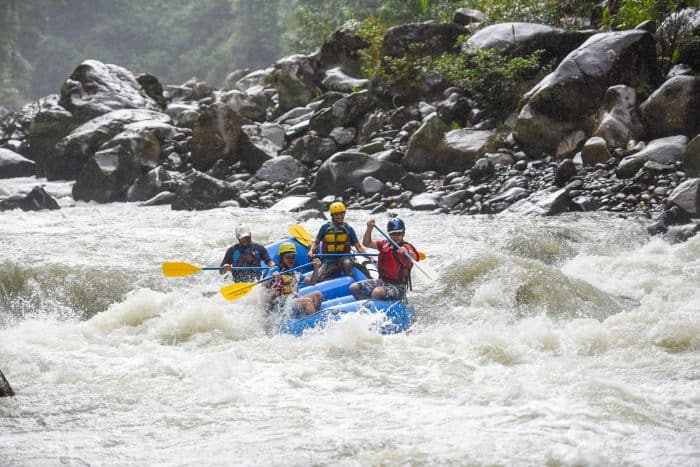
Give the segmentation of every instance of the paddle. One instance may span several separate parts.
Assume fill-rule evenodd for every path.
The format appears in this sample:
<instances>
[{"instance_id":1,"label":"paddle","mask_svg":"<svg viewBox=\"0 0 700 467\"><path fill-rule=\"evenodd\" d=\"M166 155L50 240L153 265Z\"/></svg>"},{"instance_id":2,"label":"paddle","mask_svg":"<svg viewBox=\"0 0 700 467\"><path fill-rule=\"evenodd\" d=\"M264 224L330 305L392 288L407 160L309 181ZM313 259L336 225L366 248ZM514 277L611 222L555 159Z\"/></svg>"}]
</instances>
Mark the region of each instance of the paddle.
<instances>
[{"instance_id":1,"label":"paddle","mask_svg":"<svg viewBox=\"0 0 700 467\"><path fill-rule=\"evenodd\" d=\"M405 255L419 271L423 273L431 282L437 280L437 273L434 271L428 271L426 266L425 269L418 264L407 252ZM375 224L372 226L381 234L396 248L400 248L398 244L393 240Z\"/></svg>"},{"instance_id":2,"label":"paddle","mask_svg":"<svg viewBox=\"0 0 700 467\"><path fill-rule=\"evenodd\" d=\"M292 234L299 243L307 247L311 246L312 238L308 231L300 224L289 227L288 231ZM426 256L424 252L418 252L419 260L424 260ZM375 254L354 254L359 256L378 256ZM352 256L353 254L334 254L337 256ZM333 254L322 255L320 254L316 256L333 256Z\"/></svg>"},{"instance_id":3,"label":"paddle","mask_svg":"<svg viewBox=\"0 0 700 467\"><path fill-rule=\"evenodd\" d=\"M254 286L271 280L275 278L275 276L271 276L255 282L239 282L224 287L220 289L221 294L228 300L235 300L248 294ZM288 270L282 271L281 274L288 274L309 266L314 264L310 262L305 264L304 264Z\"/></svg>"},{"instance_id":4,"label":"paddle","mask_svg":"<svg viewBox=\"0 0 700 467\"><path fill-rule=\"evenodd\" d=\"M313 240L311 236L307 230L300 224L292 225L288 230L294 237L299 243L306 247L308 247L312 244Z\"/></svg>"},{"instance_id":5,"label":"paddle","mask_svg":"<svg viewBox=\"0 0 700 467\"><path fill-rule=\"evenodd\" d=\"M200 267L189 263L181 262L166 262L162 264L163 274L167 277L181 277L188 276L203 270L221 270L221 267ZM270 269L265 267L231 267L231 270L255 270Z\"/></svg>"},{"instance_id":6,"label":"paddle","mask_svg":"<svg viewBox=\"0 0 700 467\"><path fill-rule=\"evenodd\" d=\"M320 257L356 257L358 256L375 257L379 255L375 253L341 253L333 254L327 253L329 254L318 254L315 256Z\"/></svg>"}]
</instances>

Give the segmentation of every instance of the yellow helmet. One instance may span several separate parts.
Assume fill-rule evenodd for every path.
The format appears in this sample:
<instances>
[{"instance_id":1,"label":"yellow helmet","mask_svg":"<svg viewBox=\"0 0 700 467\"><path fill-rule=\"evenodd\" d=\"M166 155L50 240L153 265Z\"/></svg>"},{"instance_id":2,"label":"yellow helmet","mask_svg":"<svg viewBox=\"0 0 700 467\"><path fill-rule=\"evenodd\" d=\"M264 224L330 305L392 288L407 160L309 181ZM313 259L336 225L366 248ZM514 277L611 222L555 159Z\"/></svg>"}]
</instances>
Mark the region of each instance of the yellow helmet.
<instances>
[{"instance_id":1,"label":"yellow helmet","mask_svg":"<svg viewBox=\"0 0 700 467\"><path fill-rule=\"evenodd\" d=\"M335 202L330 204L329 210L331 215L339 213L346 212L346 206L341 202Z\"/></svg>"},{"instance_id":2,"label":"yellow helmet","mask_svg":"<svg viewBox=\"0 0 700 467\"><path fill-rule=\"evenodd\" d=\"M296 248L294 244L289 242L285 242L281 244L280 244L279 248L278 253L281 256L288 253L292 253L296 254Z\"/></svg>"}]
</instances>

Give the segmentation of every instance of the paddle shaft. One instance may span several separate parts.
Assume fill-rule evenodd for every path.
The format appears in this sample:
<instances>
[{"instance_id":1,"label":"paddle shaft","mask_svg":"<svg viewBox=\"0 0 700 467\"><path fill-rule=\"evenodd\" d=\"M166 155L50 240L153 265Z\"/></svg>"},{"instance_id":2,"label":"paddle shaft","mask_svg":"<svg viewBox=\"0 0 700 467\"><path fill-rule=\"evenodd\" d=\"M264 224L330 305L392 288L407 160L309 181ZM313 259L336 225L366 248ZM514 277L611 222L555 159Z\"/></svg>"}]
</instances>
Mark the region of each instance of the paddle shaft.
<instances>
[{"instance_id":1,"label":"paddle shaft","mask_svg":"<svg viewBox=\"0 0 700 467\"><path fill-rule=\"evenodd\" d=\"M404 253L405 255L418 270L431 280L435 280L435 278L429 273L420 266L417 261L412 258L409 253ZM389 241L397 250L400 246L375 224L373 224L373 227Z\"/></svg>"},{"instance_id":2,"label":"paddle shaft","mask_svg":"<svg viewBox=\"0 0 700 467\"><path fill-rule=\"evenodd\" d=\"M229 269L233 271L242 270L260 270L271 269L268 267L232 267ZM221 270L224 268L222 267L203 267L200 269L205 270Z\"/></svg>"},{"instance_id":3,"label":"paddle shaft","mask_svg":"<svg viewBox=\"0 0 700 467\"><path fill-rule=\"evenodd\" d=\"M373 224L373 227L389 241L395 248L399 249L400 247L390 236L383 231L375 224ZM415 264L416 261L407 253L403 253L411 262Z\"/></svg>"},{"instance_id":4,"label":"paddle shaft","mask_svg":"<svg viewBox=\"0 0 700 467\"><path fill-rule=\"evenodd\" d=\"M342 253L340 254L318 254L314 256L323 257L353 257L360 256L375 257L379 255L375 253Z\"/></svg>"},{"instance_id":5,"label":"paddle shaft","mask_svg":"<svg viewBox=\"0 0 700 467\"><path fill-rule=\"evenodd\" d=\"M314 264L310 262L296 267L288 270L280 271L281 276L282 275L291 273L308 266ZM276 276L272 275L271 276L250 284L250 287L269 281L275 278L275 277Z\"/></svg>"}]
</instances>

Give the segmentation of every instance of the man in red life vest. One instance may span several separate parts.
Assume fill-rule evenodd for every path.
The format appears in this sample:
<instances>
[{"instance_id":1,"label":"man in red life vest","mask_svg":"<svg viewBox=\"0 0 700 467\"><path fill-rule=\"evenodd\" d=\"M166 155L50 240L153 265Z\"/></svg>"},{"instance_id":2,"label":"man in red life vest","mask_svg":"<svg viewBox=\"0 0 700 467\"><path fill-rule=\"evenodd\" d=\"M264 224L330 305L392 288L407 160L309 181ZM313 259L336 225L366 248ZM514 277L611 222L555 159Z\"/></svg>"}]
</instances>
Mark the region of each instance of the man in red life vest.
<instances>
[{"instance_id":1,"label":"man in red life vest","mask_svg":"<svg viewBox=\"0 0 700 467\"><path fill-rule=\"evenodd\" d=\"M321 227L315 239L309 247L308 256L314 259L319 243L321 247L321 254L330 254L341 255L350 253L353 246L361 253L367 252L359 242L353 228L348 224L344 222L346 211L345 205L341 202L335 202L328 206L332 220ZM322 262L316 281L319 282L342 275L353 276L353 264L351 256L333 256L325 257L321 256Z\"/></svg>"},{"instance_id":2,"label":"man in red life vest","mask_svg":"<svg viewBox=\"0 0 700 467\"><path fill-rule=\"evenodd\" d=\"M418 260L418 251L414 246L404 240L405 228L404 222L398 218L393 219L388 222L387 229L389 236L400 248L396 248L386 239L372 241L371 234L376 220L370 218L367 223L367 228L363 237L363 246L379 250L378 266L379 279L369 279L355 283L350 286L350 291L356 299L392 300L403 299L410 284L410 272L413 264L405 255L407 254L416 261Z\"/></svg>"}]
</instances>

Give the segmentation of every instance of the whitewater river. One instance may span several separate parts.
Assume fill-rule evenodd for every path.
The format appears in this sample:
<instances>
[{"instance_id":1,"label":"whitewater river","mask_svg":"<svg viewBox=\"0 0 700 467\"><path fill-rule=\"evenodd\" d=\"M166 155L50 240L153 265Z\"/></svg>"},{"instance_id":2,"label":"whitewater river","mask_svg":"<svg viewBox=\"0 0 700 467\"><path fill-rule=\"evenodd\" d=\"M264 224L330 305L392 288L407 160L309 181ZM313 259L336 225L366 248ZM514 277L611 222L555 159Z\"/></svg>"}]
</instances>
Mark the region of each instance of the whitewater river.
<instances>
[{"instance_id":1,"label":"whitewater river","mask_svg":"<svg viewBox=\"0 0 700 467\"><path fill-rule=\"evenodd\" d=\"M173 211L167 206L145 208L129 204L73 203L68 182L45 184L62 206L61 211L0 212L0 368L18 395L0 400L0 466L78 465L550 465L698 466L700 455L700 236L676 246L646 235L643 223L601 215L570 215L539 219L512 217L461 217L399 211L408 226L407 237L428 255L427 263L440 274L433 284L416 274L411 298L417 309L417 321L408 334L384 336L370 332L366 316L350 316L322 331L298 337L266 334L260 296L256 291L235 302L226 302L216 291L227 282L215 272L204 271L186 278L164 279L160 267L165 260L217 267L239 221L250 224L256 241L268 244L283 237L295 219L269 210L226 208L200 212ZM36 179L0 180L0 190L10 194L37 185ZM346 220L362 233L369 213L351 210ZM303 222L314 233L321 220Z\"/></svg>"}]
</instances>

